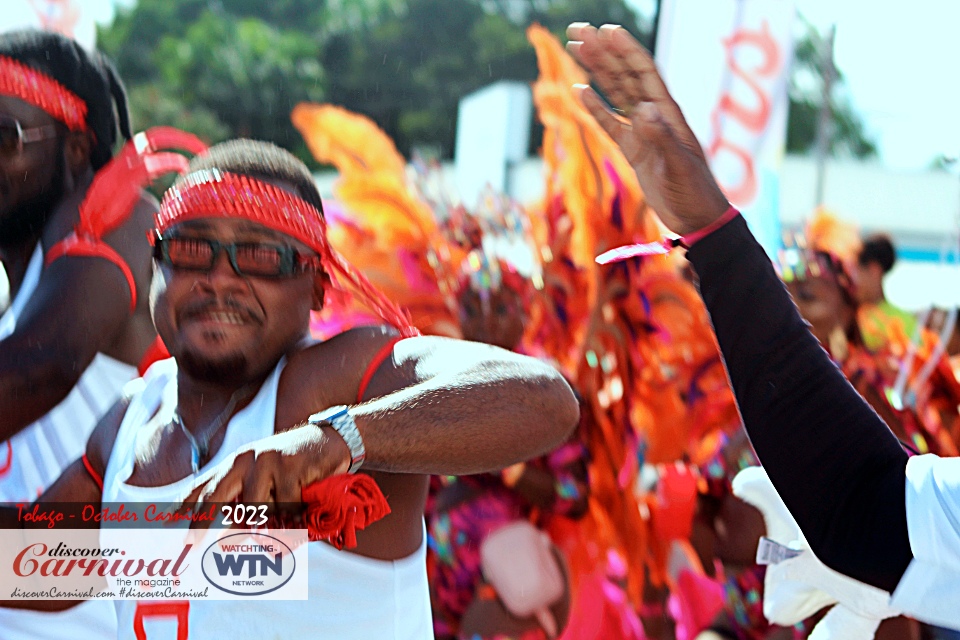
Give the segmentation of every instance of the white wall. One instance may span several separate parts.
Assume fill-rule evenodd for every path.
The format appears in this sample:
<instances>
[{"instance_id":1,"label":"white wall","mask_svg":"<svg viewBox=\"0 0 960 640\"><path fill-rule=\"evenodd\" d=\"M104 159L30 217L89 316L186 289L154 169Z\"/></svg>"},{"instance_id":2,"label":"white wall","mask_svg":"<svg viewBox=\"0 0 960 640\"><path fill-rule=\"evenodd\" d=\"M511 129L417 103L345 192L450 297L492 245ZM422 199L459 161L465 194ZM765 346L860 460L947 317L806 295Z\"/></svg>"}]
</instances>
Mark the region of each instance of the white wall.
<instances>
[{"instance_id":1,"label":"white wall","mask_svg":"<svg viewBox=\"0 0 960 640\"><path fill-rule=\"evenodd\" d=\"M958 249L957 223L960 212L960 178L948 172L896 172L873 164L840 161L828 163L825 181L825 205L842 218L858 225L863 232L883 231L891 234L900 256L886 283L887 298L905 309L920 310L932 303L942 306L960 306L960 272L955 253ZM786 227L798 228L814 207L815 166L812 160L802 157L786 157L781 176L781 219Z\"/></svg>"}]
</instances>

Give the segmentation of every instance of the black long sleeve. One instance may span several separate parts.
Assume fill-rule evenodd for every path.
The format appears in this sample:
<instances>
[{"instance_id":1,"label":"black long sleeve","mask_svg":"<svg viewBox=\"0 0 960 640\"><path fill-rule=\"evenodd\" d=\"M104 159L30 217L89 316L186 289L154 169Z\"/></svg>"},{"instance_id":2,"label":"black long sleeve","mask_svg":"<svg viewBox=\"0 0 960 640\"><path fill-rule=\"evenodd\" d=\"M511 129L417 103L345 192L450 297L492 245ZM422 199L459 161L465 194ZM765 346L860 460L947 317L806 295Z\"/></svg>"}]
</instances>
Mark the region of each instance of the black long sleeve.
<instances>
[{"instance_id":1,"label":"black long sleeve","mask_svg":"<svg viewBox=\"0 0 960 640\"><path fill-rule=\"evenodd\" d=\"M815 552L826 565L846 575L892 592L912 558L908 538L905 501L905 469L907 456L890 430L840 373L802 319L769 260L740 216L694 245L687 254L700 279L700 291L711 317L744 423L760 461Z\"/></svg>"}]
</instances>

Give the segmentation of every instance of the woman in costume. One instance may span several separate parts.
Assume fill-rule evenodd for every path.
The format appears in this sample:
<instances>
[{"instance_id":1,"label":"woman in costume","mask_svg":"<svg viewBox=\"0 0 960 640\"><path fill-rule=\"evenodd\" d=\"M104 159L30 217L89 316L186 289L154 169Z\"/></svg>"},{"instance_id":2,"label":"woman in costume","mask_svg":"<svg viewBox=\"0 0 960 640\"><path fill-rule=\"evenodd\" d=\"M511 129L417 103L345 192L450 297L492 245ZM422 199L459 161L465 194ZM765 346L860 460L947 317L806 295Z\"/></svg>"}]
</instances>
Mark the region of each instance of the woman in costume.
<instances>
[{"instance_id":1,"label":"woman in costume","mask_svg":"<svg viewBox=\"0 0 960 640\"><path fill-rule=\"evenodd\" d=\"M796 238L791 246L781 251L778 262L781 275L794 301L814 335L858 391L872 406L899 438L921 454L930 452L949 456L958 455L957 443L951 435L956 424L960 387L946 360L931 361L936 341L933 335L925 332L920 346L914 346L898 324L890 323L884 345L873 352L867 348L857 321L858 309L854 282L851 277L861 244L856 230L825 211L817 211L807 226L804 235Z\"/></svg>"}]
</instances>

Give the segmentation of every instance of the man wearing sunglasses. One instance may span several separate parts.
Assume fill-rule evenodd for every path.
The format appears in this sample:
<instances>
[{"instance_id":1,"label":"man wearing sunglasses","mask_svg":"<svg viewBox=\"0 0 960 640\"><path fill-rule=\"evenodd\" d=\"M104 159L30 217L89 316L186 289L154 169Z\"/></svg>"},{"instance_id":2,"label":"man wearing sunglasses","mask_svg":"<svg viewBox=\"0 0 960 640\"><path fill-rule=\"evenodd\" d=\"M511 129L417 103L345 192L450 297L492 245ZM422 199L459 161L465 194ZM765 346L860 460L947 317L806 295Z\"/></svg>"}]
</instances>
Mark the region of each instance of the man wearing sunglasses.
<instances>
[{"instance_id":1,"label":"man wearing sunglasses","mask_svg":"<svg viewBox=\"0 0 960 640\"><path fill-rule=\"evenodd\" d=\"M144 239L157 205L142 197L129 220L105 239L117 261L69 255L50 263L51 252L77 225L80 206L94 177L108 163L119 137L131 138L124 90L111 64L98 53L88 53L71 40L51 33L27 31L0 35L0 261L8 279L11 303L0 318L0 502L14 503L32 500L52 483L82 451L94 425L118 398L123 385L135 376L138 362L155 336L146 299L151 271L149 246ZM0 611L0 637L5 639L46 638L103 638L115 636L115 613L108 603L90 602L66 614L40 616L29 612ZM131 309L131 297L138 292L140 303ZM131 274L129 282L119 265L121 261Z\"/></svg>"},{"instance_id":2,"label":"man wearing sunglasses","mask_svg":"<svg viewBox=\"0 0 960 640\"><path fill-rule=\"evenodd\" d=\"M308 169L290 154L268 143L234 141L217 145L195 159L162 200L154 235L155 275L150 294L154 322L172 358L155 363L95 429L85 452L37 502L184 504L203 510L212 502L268 503L281 510L301 507L304 489L332 475L363 472L351 479L374 480L389 504L389 515L358 532L353 551L338 551L325 542L309 542L309 602L256 600L168 602L159 615L171 617L166 635L153 625L151 604L116 600L120 638L148 638L241 639L326 637L342 639L390 638L420 640L432 637L423 517L429 474L458 475L492 471L541 454L567 438L579 419L576 398L560 374L541 361L484 344L418 335L402 312L328 246L320 196ZM320 343L309 339L310 314L346 292L385 319L386 325L351 329ZM14 525L16 510L0 510L1 526Z\"/></svg>"}]
</instances>

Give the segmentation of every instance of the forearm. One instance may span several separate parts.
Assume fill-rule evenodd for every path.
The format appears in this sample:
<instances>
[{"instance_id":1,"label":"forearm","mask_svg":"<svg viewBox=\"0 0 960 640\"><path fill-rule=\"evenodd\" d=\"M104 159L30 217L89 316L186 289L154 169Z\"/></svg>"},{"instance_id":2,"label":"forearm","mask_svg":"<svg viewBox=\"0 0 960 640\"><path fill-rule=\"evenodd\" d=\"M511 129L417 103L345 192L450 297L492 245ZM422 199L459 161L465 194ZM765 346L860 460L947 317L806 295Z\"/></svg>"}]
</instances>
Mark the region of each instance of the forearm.
<instances>
[{"instance_id":1,"label":"forearm","mask_svg":"<svg viewBox=\"0 0 960 640\"><path fill-rule=\"evenodd\" d=\"M0 529L5 530L5 540L17 549L25 547L34 542L29 535L29 529L24 528L25 524L23 514L32 511L33 505L24 505L20 507L14 507L6 506L0 507ZM4 597L9 597L9 590L0 590L0 608L23 609L27 610L48 612L63 611L78 605L81 601L57 600L29 600L25 599L13 600L5 600ZM16 586L21 592L41 589L26 579L21 578ZM22 539L19 543L14 541L15 534ZM2 571L9 571L10 567L5 567Z\"/></svg>"},{"instance_id":2,"label":"forearm","mask_svg":"<svg viewBox=\"0 0 960 640\"><path fill-rule=\"evenodd\" d=\"M700 290L709 311L745 425L755 450L786 505L799 523L815 552L828 566L860 580L892 591L911 558L906 522L904 474L907 456L891 432L843 377L808 330L763 251L739 217L690 248L688 255L700 278Z\"/></svg>"},{"instance_id":3,"label":"forearm","mask_svg":"<svg viewBox=\"0 0 960 640\"><path fill-rule=\"evenodd\" d=\"M22 527L21 516L21 508L6 503L4 506L0 507L0 530L12 530L19 529ZM22 508L27 508L26 506Z\"/></svg>"},{"instance_id":4,"label":"forearm","mask_svg":"<svg viewBox=\"0 0 960 640\"><path fill-rule=\"evenodd\" d=\"M64 400L84 369L77 367L77 372L65 370L58 358L48 356L47 349L39 349L3 341L0 344L0 442L9 439L46 414Z\"/></svg>"},{"instance_id":5,"label":"forearm","mask_svg":"<svg viewBox=\"0 0 960 640\"><path fill-rule=\"evenodd\" d=\"M81 517L85 506L92 505L95 512L99 513L101 494L99 487L86 470L81 460L75 460L63 473L35 502L18 505L5 505L0 508L0 529L6 530L6 540L11 543L13 548L23 548L38 541L37 537L30 532L34 529L49 529L50 527L76 529L80 528L94 530L89 532L95 534L100 523ZM2 600L6 595L0 591L0 607L27 609L39 611L61 611L78 605L81 601L57 600ZM49 587L43 585L20 581L21 591L38 591ZM15 534L23 538L20 544L13 542ZM10 570L9 566L0 571L0 575ZM71 539L75 541L79 539L75 534Z\"/></svg>"},{"instance_id":6,"label":"forearm","mask_svg":"<svg viewBox=\"0 0 960 640\"><path fill-rule=\"evenodd\" d=\"M578 407L573 393L561 376L548 366L528 359L463 366L459 371L442 374L351 409L363 438L367 453L366 467L391 472L461 475L491 471L543 454L567 438L577 423Z\"/></svg>"}]
</instances>

